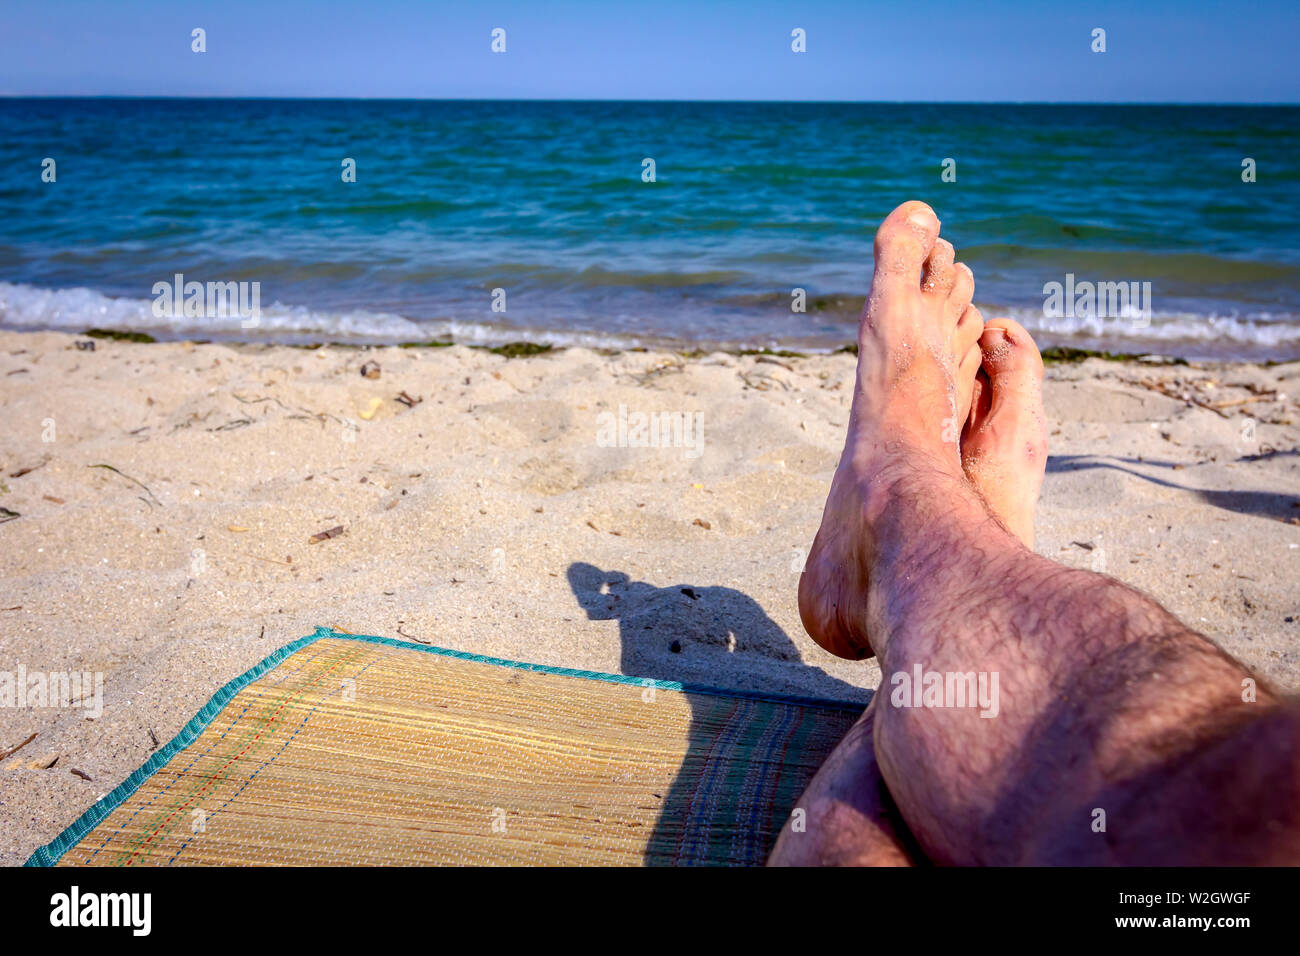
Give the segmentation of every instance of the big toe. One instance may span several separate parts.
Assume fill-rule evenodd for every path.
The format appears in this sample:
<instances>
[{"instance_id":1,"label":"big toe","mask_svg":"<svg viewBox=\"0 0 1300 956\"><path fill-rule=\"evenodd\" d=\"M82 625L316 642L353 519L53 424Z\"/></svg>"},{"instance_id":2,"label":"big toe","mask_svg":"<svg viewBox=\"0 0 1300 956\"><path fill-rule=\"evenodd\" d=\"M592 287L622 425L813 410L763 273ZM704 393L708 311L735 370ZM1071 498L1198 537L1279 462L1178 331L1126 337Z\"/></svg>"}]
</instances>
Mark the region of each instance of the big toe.
<instances>
[{"instance_id":1,"label":"big toe","mask_svg":"<svg viewBox=\"0 0 1300 956\"><path fill-rule=\"evenodd\" d=\"M1043 377L1043 364L1040 352L1029 333L1018 323L1009 318L995 318L984 325L979 338L979 344L982 355L982 366L992 383L994 395L1002 392L1039 391Z\"/></svg>"},{"instance_id":2,"label":"big toe","mask_svg":"<svg viewBox=\"0 0 1300 956\"><path fill-rule=\"evenodd\" d=\"M876 233L874 250L875 272L873 279L873 292L879 282L881 292L897 287L908 287L914 290L920 287L924 265L938 238L940 223L932 208L924 202L910 200L900 205L887 216Z\"/></svg>"}]
</instances>

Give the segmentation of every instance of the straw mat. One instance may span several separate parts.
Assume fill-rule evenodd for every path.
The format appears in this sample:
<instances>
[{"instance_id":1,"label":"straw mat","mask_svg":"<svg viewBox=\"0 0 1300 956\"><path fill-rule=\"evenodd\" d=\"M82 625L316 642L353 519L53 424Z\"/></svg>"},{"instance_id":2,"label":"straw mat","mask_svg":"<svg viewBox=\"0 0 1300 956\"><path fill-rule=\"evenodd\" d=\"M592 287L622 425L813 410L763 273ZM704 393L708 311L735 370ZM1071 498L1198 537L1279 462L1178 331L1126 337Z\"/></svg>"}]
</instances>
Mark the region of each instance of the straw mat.
<instances>
[{"instance_id":1,"label":"straw mat","mask_svg":"<svg viewBox=\"0 0 1300 956\"><path fill-rule=\"evenodd\" d=\"M321 630L276 652L220 691L178 736L49 845L32 854L31 865L587 864L761 864L812 774L859 714L862 705L742 694L665 682L517 663L386 639Z\"/></svg>"}]
</instances>

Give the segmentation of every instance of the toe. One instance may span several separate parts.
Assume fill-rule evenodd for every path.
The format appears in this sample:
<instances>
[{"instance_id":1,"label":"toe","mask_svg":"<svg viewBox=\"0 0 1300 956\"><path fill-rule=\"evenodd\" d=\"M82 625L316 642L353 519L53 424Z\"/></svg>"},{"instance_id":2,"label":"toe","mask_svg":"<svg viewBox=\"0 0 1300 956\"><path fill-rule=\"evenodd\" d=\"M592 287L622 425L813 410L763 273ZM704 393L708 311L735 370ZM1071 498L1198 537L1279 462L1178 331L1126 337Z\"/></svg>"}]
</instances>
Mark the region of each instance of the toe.
<instances>
[{"instance_id":1,"label":"toe","mask_svg":"<svg viewBox=\"0 0 1300 956\"><path fill-rule=\"evenodd\" d=\"M968 439L971 434L979 429L987 419L992 404L992 388L987 373L981 365L975 372L971 395L969 417L962 439L962 446L964 450Z\"/></svg>"},{"instance_id":2,"label":"toe","mask_svg":"<svg viewBox=\"0 0 1300 956\"><path fill-rule=\"evenodd\" d=\"M1009 318L996 318L985 324L979 338L983 367L997 388L1039 386L1043 377L1043 365L1040 353L1031 336L1020 324Z\"/></svg>"},{"instance_id":3,"label":"toe","mask_svg":"<svg viewBox=\"0 0 1300 956\"><path fill-rule=\"evenodd\" d=\"M909 201L899 206L883 221L876 234L874 251L875 259L875 272L873 278L873 291L878 285L881 291L901 287L916 289L920 285L924 262L935 244L940 226L938 218L927 204L917 201Z\"/></svg>"},{"instance_id":4,"label":"toe","mask_svg":"<svg viewBox=\"0 0 1300 956\"><path fill-rule=\"evenodd\" d=\"M947 298L946 315L956 325L966 318L966 314L971 308L971 302L974 292L974 276L970 268L963 263L957 263L953 269L953 282Z\"/></svg>"},{"instance_id":5,"label":"toe","mask_svg":"<svg viewBox=\"0 0 1300 956\"><path fill-rule=\"evenodd\" d=\"M921 283L921 287L923 291L942 300L947 299L953 288L955 278L953 266L955 251L951 243L943 238L937 238L925 262Z\"/></svg>"},{"instance_id":6,"label":"toe","mask_svg":"<svg viewBox=\"0 0 1300 956\"><path fill-rule=\"evenodd\" d=\"M974 381L982 366L982 353L979 340L984 324L982 316L978 309L972 305L967 305L949 337L952 355L958 356L957 369L955 379L957 386L957 413L961 422L965 423L973 412L972 399L978 396Z\"/></svg>"},{"instance_id":7,"label":"toe","mask_svg":"<svg viewBox=\"0 0 1300 956\"><path fill-rule=\"evenodd\" d=\"M954 354L965 356L970 348L978 344L985 325L981 311L973 305L967 304L962 312L954 333Z\"/></svg>"},{"instance_id":8,"label":"toe","mask_svg":"<svg viewBox=\"0 0 1300 956\"><path fill-rule=\"evenodd\" d=\"M977 342L971 341L958 363L955 379L957 392L956 404L957 418L957 430L959 434L969 419L974 413L974 401L976 397L977 379L981 371L982 354Z\"/></svg>"}]
</instances>

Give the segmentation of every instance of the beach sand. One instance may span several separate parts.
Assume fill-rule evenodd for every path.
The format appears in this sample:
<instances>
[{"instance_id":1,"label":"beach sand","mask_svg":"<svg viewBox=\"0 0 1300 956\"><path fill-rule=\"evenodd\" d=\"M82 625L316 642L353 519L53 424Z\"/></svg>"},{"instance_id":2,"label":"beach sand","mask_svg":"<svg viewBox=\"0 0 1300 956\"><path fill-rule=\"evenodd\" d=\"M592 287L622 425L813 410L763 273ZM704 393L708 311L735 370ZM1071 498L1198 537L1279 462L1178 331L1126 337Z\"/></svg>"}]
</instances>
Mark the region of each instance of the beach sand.
<instances>
[{"instance_id":1,"label":"beach sand","mask_svg":"<svg viewBox=\"0 0 1300 956\"><path fill-rule=\"evenodd\" d=\"M520 660L749 689L863 700L881 678L875 663L834 659L805 636L797 612L796 584L844 438L855 358L847 354L795 357L564 350L519 359L463 347L370 349L99 341L57 333L0 333L0 505L19 516L0 523L0 671L104 673L103 711L0 708L0 754L36 735L0 764L0 864L20 863L168 741L217 689L278 647L323 625ZM1039 510L1037 551L1070 566L1097 568L1145 591L1284 691L1300 689L1300 364L1184 366L1094 359L1049 367L1046 391L1052 453ZM701 411L704 449L602 447L599 414ZM343 532L313 544L312 535L340 526ZM378 379L360 374L366 362L379 363Z\"/></svg>"}]
</instances>

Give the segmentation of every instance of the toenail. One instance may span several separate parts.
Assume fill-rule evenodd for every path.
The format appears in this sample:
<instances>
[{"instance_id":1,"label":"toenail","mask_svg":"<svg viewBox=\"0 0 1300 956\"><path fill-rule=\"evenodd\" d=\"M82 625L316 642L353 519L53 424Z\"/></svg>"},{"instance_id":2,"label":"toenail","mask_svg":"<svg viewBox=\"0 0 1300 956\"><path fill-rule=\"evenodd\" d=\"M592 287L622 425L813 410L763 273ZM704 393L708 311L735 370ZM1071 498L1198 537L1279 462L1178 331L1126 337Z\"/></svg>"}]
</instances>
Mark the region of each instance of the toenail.
<instances>
[{"instance_id":1,"label":"toenail","mask_svg":"<svg viewBox=\"0 0 1300 956\"><path fill-rule=\"evenodd\" d=\"M921 228L926 229L931 228L935 221L935 217L932 214L919 210L912 212L908 217L908 221L912 224Z\"/></svg>"},{"instance_id":2,"label":"toenail","mask_svg":"<svg viewBox=\"0 0 1300 956\"><path fill-rule=\"evenodd\" d=\"M1003 355L1012 348L1012 342L1006 331L1000 328L995 327L991 329L985 329L981 335L980 348L987 355ZM991 340L986 343L983 338L991 332L1000 337L1001 341Z\"/></svg>"}]
</instances>

